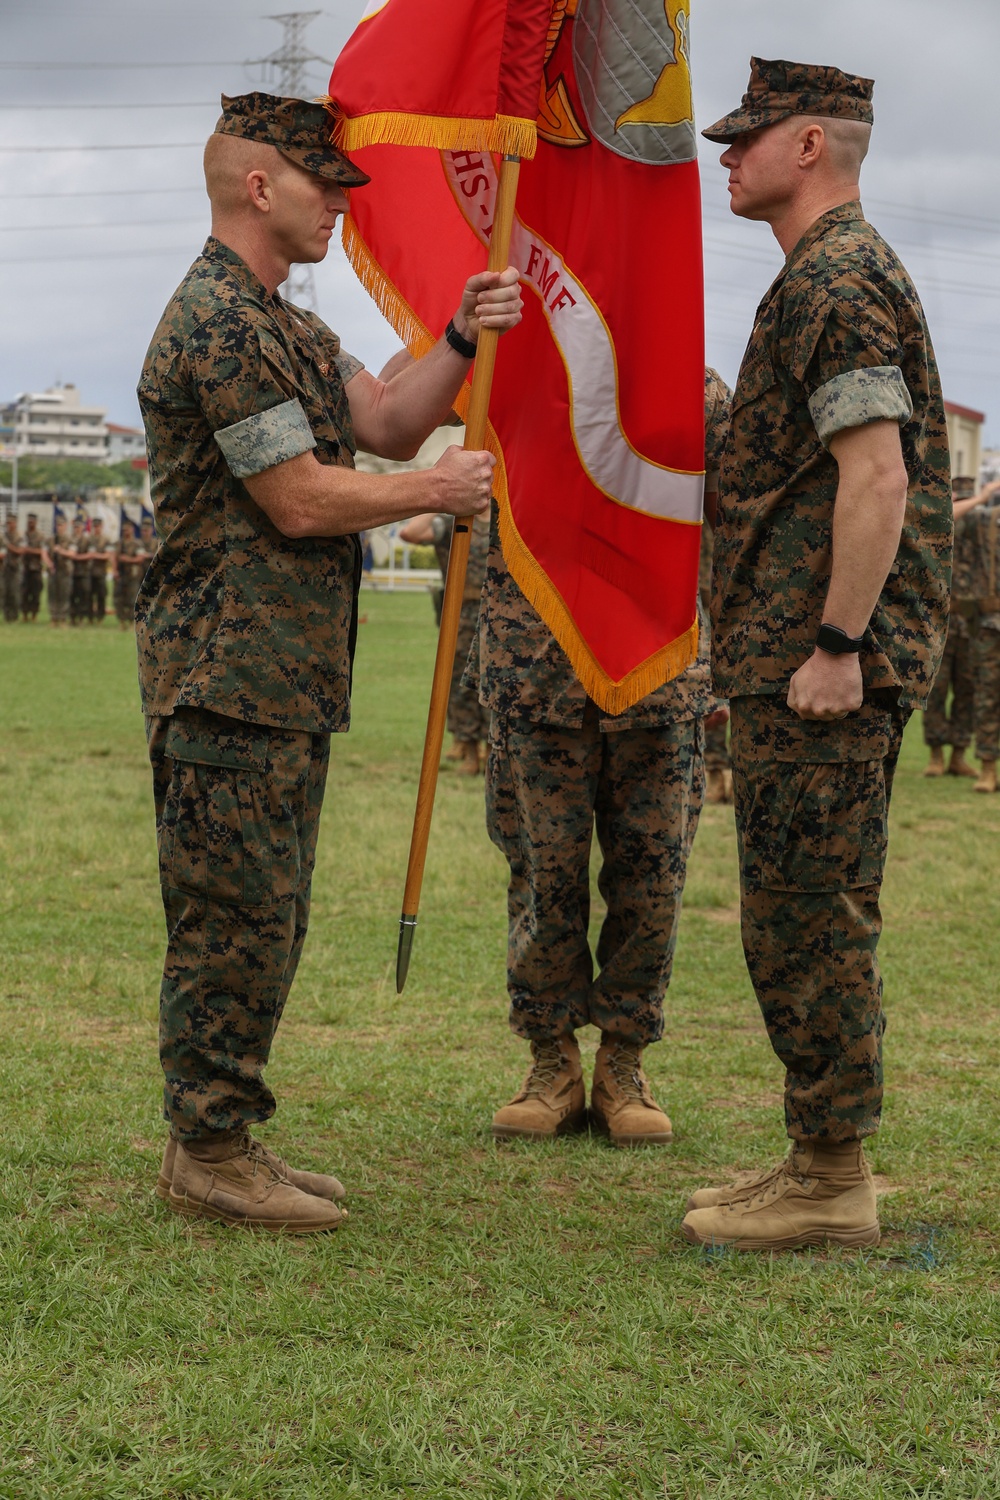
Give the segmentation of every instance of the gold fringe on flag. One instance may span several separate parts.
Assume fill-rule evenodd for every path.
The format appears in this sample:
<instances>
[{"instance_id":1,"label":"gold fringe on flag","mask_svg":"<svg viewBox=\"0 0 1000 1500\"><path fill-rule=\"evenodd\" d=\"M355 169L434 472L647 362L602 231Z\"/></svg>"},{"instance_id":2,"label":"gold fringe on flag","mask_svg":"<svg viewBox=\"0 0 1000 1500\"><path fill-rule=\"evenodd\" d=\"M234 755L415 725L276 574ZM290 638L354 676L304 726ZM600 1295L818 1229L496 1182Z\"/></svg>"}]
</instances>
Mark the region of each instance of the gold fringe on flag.
<instances>
[{"instance_id":1,"label":"gold fringe on flag","mask_svg":"<svg viewBox=\"0 0 1000 1500\"><path fill-rule=\"evenodd\" d=\"M492 482L499 509L499 529L504 558L515 582L552 632L589 697L608 715L620 715L692 664L698 655L698 631L697 614L688 630L656 652L617 682L608 676L581 635L563 598L520 536L512 513L503 452L494 428L489 423L486 445L497 461ZM381 269L349 214L343 220L343 244L349 261L367 291L414 358L423 356L437 341ZM464 420L471 390L465 381L455 401L455 409Z\"/></svg>"},{"instance_id":2,"label":"gold fringe on flag","mask_svg":"<svg viewBox=\"0 0 1000 1500\"><path fill-rule=\"evenodd\" d=\"M552 632L587 694L605 714L614 715L623 713L668 681L677 676L696 660L698 652L698 616L685 633L660 649L616 682L597 661L578 629L560 593L521 538L506 493L500 505L499 529L504 558L515 582Z\"/></svg>"},{"instance_id":3,"label":"gold fringe on flag","mask_svg":"<svg viewBox=\"0 0 1000 1500\"><path fill-rule=\"evenodd\" d=\"M535 155L537 144L536 122L525 118L499 115L491 119L472 119L424 115L387 111L349 118L339 111L334 101L327 99L320 100L334 116L333 138L337 148L347 153L371 145L389 144L407 147L427 147L438 150L453 150L500 153L530 159Z\"/></svg>"}]
</instances>

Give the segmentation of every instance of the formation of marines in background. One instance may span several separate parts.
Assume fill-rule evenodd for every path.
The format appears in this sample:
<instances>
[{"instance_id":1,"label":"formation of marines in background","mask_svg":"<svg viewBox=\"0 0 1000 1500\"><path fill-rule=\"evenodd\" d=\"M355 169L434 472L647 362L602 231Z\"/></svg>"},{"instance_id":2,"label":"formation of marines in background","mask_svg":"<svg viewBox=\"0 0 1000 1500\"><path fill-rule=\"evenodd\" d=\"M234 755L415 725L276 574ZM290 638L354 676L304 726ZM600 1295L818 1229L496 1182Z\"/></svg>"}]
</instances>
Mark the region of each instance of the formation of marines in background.
<instances>
[{"instance_id":1,"label":"formation of marines in background","mask_svg":"<svg viewBox=\"0 0 1000 1500\"><path fill-rule=\"evenodd\" d=\"M935 778L947 775L976 778L977 772L965 757L974 740L981 767L974 790L989 794L998 791L997 763L1000 758L1000 481L977 490L974 478L958 478L953 481L955 536L949 621L943 661L926 706L922 731L931 756L924 775ZM952 750L946 765L943 753L948 746Z\"/></svg>"},{"instance_id":2,"label":"formation of marines in background","mask_svg":"<svg viewBox=\"0 0 1000 1500\"><path fill-rule=\"evenodd\" d=\"M103 518L76 514L71 525L64 513L57 511L52 535L46 535L39 529L37 513L27 512L25 533L20 533L16 516L8 515L0 543L0 569L4 621L36 622L42 605L43 583L47 583L47 606L52 626L102 624L107 612L109 574L112 582L112 605L121 630L134 628L135 603L145 570L156 555L157 543L152 518L144 517L137 532L133 521L123 518L119 539L114 543L105 536Z\"/></svg>"}]
</instances>

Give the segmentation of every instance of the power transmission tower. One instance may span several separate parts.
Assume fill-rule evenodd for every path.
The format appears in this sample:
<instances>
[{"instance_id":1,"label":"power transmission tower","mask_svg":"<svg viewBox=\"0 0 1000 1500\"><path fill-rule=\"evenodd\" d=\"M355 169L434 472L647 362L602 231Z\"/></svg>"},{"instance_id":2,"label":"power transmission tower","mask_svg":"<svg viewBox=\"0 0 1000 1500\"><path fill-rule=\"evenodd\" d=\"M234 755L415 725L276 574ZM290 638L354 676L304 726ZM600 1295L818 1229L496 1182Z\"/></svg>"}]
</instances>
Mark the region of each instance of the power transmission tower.
<instances>
[{"instance_id":1,"label":"power transmission tower","mask_svg":"<svg viewBox=\"0 0 1000 1500\"><path fill-rule=\"evenodd\" d=\"M305 28L321 14L320 10L268 16L283 27L283 38L280 46L265 57L251 61L248 67L260 67L263 80L275 88L283 96L305 97L306 74L310 64L331 65L329 60L307 50L304 40ZM293 265L281 291L286 299L315 311L317 299L312 265Z\"/></svg>"}]
</instances>

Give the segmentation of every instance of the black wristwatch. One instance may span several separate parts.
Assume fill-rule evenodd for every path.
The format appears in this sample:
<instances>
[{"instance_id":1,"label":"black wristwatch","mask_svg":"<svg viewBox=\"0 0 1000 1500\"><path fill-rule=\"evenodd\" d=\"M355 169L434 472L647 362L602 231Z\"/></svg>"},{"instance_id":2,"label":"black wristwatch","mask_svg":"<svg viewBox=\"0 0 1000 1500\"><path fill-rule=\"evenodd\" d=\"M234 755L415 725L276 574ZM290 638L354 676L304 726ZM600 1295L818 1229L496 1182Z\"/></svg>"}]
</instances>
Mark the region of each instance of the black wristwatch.
<instances>
[{"instance_id":1,"label":"black wristwatch","mask_svg":"<svg viewBox=\"0 0 1000 1500\"><path fill-rule=\"evenodd\" d=\"M453 320L449 320L444 335L446 342L465 359L470 360L475 358L477 350L477 344L463 337L457 330Z\"/></svg>"},{"instance_id":2,"label":"black wristwatch","mask_svg":"<svg viewBox=\"0 0 1000 1500\"><path fill-rule=\"evenodd\" d=\"M855 653L859 652L863 644L864 636L853 638L840 628L823 622L819 628L816 640L816 646L827 653L835 655Z\"/></svg>"}]
</instances>

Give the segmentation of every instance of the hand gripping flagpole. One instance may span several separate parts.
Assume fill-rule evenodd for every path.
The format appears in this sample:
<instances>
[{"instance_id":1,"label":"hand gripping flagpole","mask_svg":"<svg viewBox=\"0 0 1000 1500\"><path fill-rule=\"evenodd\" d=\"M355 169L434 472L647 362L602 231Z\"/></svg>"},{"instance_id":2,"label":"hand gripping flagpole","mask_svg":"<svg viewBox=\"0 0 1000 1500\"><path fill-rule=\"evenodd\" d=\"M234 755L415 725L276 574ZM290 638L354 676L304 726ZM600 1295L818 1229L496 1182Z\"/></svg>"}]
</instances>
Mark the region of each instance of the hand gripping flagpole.
<instances>
[{"instance_id":1,"label":"hand gripping flagpole","mask_svg":"<svg viewBox=\"0 0 1000 1500\"><path fill-rule=\"evenodd\" d=\"M401 993L405 985L414 938L441 755L471 539L472 518L456 518L451 545L438 640L402 908L396 963L396 992ZM496 329L482 328L478 340L464 441L464 449L479 451L485 447L488 411L499 334ZM496 272L507 268L520 163L519 156L505 156L501 165L487 268Z\"/></svg>"}]
</instances>

